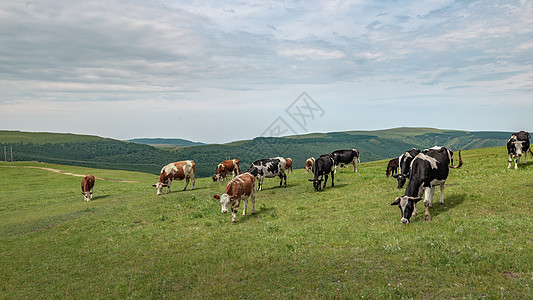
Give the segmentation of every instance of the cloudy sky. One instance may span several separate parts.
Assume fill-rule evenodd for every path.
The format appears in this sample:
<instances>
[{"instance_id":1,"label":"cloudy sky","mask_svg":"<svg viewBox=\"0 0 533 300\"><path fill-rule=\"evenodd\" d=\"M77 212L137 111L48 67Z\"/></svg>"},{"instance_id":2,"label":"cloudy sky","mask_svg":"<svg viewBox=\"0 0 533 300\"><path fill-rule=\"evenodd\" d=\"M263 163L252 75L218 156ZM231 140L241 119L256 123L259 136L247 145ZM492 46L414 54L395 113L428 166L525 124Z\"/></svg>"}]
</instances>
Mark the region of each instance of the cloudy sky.
<instances>
[{"instance_id":1,"label":"cloudy sky","mask_svg":"<svg viewBox=\"0 0 533 300\"><path fill-rule=\"evenodd\" d=\"M43 0L39 1L0 1L0 130L67 132L123 139L142 137L186 138L195 141L220 143L266 135L279 135L337 131L382 129L405 126L468 130L533 131L533 1L452 1L446 0L424 1L187 1L159 0L97 1Z\"/></svg>"}]
</instances>

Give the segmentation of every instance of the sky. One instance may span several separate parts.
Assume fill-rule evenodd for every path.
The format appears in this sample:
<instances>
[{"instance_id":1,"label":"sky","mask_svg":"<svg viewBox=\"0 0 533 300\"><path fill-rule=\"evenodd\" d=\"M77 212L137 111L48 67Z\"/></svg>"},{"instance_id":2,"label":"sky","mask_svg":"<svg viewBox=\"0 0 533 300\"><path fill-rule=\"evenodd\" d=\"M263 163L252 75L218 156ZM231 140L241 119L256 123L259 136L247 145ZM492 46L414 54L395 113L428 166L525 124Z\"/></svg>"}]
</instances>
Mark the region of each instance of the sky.
<instances>
[{"instance_id":1,"label":"sky","mask_svg":"<svg viewBox=\"0 0 533 300\"><path fill-rule=\"evenodd\" d=\"M369 0L347 1L186 1L158 0L72 1L68 0L16 1L2 0L0 4L0 130L12 130L88 134L119 139L142 138L180 138L210 143L222 143L262 136L279 136L317 132L384 129L407 126L474 131L533 131L533 1L451 1L447 0L415 1L383 1Z\"/></svg>"}]
</instances>

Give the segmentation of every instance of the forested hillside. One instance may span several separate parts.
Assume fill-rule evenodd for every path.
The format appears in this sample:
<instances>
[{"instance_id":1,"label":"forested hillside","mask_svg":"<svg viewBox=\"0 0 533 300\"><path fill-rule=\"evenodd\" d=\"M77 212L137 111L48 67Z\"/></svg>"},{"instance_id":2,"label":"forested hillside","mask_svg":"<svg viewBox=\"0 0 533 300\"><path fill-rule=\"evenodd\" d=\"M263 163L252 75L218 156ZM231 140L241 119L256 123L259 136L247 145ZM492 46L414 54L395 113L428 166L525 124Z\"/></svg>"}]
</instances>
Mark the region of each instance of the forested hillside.
<instances>
[{"instance_id":1,"label":"forested hillside","mask_svg":"<svg viewBox=\"0 0 533 300\"><path fill-rule=\"evenodd\" d=\"M163 165L173 161L192 159L197 163L197 177L207 177L212 175L217 164L225 159L236 158L241 159L241 169L246 170L252 162L258 159L280 156L293 158L294 168L303 168L305 160L309 157L316 157L340 149L358 149L361 155L361 160L366 162L395 157L413 147L422 149L438 145L449 147L453 150L503 146L511 134L510 132L481 132L445 131L434 129L397 128L388 130L361 132L342 132L314 134L277 138L258 137L252 140L223 144L216 144L186 147L173 150L160 150L152 146L90 136L81 136L73 135L11 132L5 131L0 132L0 150L9 149L7 155L2 155L2 159L10 157L10 149L13 148L13 160L18 161L37 161L100 168L129 170L146 172L157 174Z\"/></svg>"}]
</instances>

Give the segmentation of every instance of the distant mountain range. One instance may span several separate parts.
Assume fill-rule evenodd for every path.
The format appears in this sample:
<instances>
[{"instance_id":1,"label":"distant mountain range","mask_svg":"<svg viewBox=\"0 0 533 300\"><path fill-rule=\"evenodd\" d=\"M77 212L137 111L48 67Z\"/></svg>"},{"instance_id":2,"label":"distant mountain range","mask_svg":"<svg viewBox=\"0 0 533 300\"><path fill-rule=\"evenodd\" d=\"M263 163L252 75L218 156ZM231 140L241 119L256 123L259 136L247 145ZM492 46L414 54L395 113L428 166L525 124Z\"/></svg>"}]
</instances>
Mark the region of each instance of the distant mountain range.
<instances>
[{"instance_id":1,"label":"distant mountain range","mask_svg":"<svg viewBox=\"0 0 533 300\"><path fill-rule=\"evenodd\" d=\"M173 161L191 159L196 162L197 177L206 177L212 175L217 164L223 160L237 158L241 160L241 168L244 172L252 162L258 159L280 156L293 158L294 168L303 168L306 159L312 156L316 158L322 154L329 153L335 150L356 148L360 151L362 162L393 158L414 147L421 149L432 147L436 145L445 146L455 151L459 149L471 149L498 146L504 146L512 133L488 131L473 132L427 128L395 128L386 130L334 132L328 133L312 133L303 135L282 137L262 137L223 144L203 144L180 139L138 139L127 141L121 141L93 136L66 134L20 132L16 131L0 131L0 152L4 146L13 146L14 160L36 161L101 168L131 170L157 174L163 165Z\"/></svg>"},{"instance_id":2,"label":"distant mountain range","mask_svg":"<svg viewBox=\"0 0 533 300\"><path fill-rule=\"evenodd\" d=\"M194 146L205 145L205 143L199 142L194 142L189 140L181 139L156 138L139 138L135 139L130 139L126 141L129 142L148 145L156 147L167 148L183 147Z\"/></svg>"}]
</instances>

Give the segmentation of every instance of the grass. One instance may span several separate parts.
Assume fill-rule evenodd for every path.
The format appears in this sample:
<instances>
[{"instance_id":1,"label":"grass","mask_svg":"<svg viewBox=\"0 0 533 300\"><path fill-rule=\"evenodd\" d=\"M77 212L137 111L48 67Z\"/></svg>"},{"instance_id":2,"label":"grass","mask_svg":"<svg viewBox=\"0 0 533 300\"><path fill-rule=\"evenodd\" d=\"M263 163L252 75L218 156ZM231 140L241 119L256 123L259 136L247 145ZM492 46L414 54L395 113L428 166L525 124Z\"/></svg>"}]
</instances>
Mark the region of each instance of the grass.
<instances>
[{"instance_id":1,"label":"grass","mask_svg":"<svg viewBox=\"0 0 533 300\"><path fill-rule=\"evenodd\" d=\"M195 190L180 191L185 182L174 182L172 193L158 197L151 186L158 178L151 174L32 163L0 163L0 298L177 298L181 299L292 298L419 298L506 298L523 299L531 297L533 282L533 223L531 219L533 204L533 164L520 165L518 171L507 169L506 151L503 147L464 151L465 166L458 170L452 170L445 191L445 205L434 204L431 223L423 221L423 205L419 203L419 213L410 225L401 225L399 208L388 205L402 192L395 189L396 180L384 176L387 161L363 163L356 174L345 168L337 174L334 187L315 193L304 169L288 175L288 188L277 188L278 179L265 179L264 190L257 193L255 215L242 216L242 206L235 224L231 224L231 215L220 213L220 206L211 195L224 192L225 183L213 183L210 178L197 179ZM85 203L81 194L79 178L37 169L22 168L26 165L51 167L78 174L93 173L96 177L138 180L134 183L97 180L93 201Z\"/></svg>"}]
</instances>

